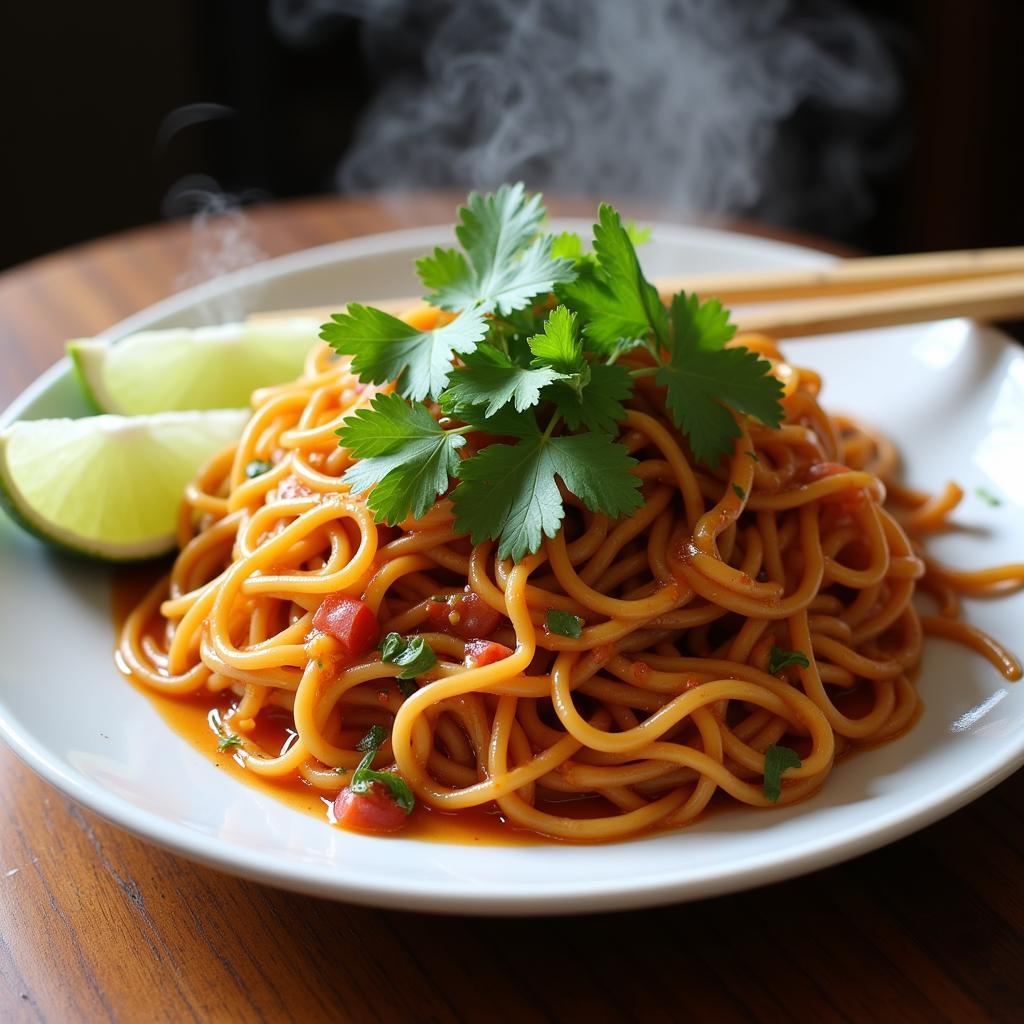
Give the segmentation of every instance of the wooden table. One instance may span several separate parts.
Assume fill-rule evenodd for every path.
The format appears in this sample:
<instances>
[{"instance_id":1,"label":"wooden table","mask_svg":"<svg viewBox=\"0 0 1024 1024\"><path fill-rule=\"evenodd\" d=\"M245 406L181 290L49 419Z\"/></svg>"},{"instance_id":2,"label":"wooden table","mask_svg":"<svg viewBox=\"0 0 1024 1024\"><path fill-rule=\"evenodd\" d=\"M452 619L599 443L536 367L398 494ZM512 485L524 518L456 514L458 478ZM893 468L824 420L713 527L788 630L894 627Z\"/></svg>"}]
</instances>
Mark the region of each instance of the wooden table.
<instances>
[{"instance_id":1,"label":"wooden table","mask_svg":"<svg viewBox=\"0 0 1024 1024\"><path fill-rule=\"evenodd\" d=\"M966 809L902 842L835 868L754 892L658 910L587 918L507 920L433 917L355 908L289 894L216 873L149 846L105 823L38 779L5 748L0 749L0 1021L535 1021L872 1021L1007 1021L1024 1019L1024 773L1020 773ZM63 252L0 276L0 407L60 355L65 337L93 333L175 290L189 249L189 226L180 223L149 228ZM268 206L251 213L251 228L262 250L272 255L368 232L451 219L452 203L445 198L398 204L323 199Z\"/></svg>"}]
</instances>

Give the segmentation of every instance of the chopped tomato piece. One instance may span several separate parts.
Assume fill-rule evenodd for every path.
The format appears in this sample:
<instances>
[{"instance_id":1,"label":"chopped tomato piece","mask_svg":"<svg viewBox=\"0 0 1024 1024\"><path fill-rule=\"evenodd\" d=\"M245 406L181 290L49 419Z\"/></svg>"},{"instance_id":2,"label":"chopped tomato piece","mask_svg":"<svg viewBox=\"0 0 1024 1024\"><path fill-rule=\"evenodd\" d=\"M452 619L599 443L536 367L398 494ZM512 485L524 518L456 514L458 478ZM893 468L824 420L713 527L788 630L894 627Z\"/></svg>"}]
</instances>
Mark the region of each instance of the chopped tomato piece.
<instances>
[{"instance_id":1,"label":"chopped tomato piece","mask_svg":"<svg viewBox=\"0 0 1024 1024\"><path fill-rule=\"evenodd\" d=\"M406 813L391 796L387 789L379 783L373 782L366 793L354 793L350 787L343 788L338 794L334 803L334 815L338 824L345 828L369 832L389 832L396 831L404 825L408 817Z\"/></svg>"},{"instance_id":2,"label":"chopped tomato piece","mask_svg":"<svg viewBox=\"0 0 1024 1024\"><path fill-rule=\"evenodd\" d=\"M366 653L376 645L379 635L379 626L376 616L366 603L361 600L337 594L327 596L312 619L315 628L335 638L348 656L356 656Z\"/></svg>"},{"instance_id":3,"label":"chopped tomato piece","mask_svg":"<svg viewBox=\"0 0 1024 1024\"><path fill-rule=\"evenodd\" d=\"M499 626L502 616L467 585L463 594L449 595L441 601L434 600L429 603L427 611L428 621L433 629L451 633L464 639L473 639L486 638Z\"/></svg>"},{"instance_id":4,"label":"chopped tomato piece","mask_svg":"<svg viewBox=\"0 0 1024 1024\"><path fill-rule=\"evenodd\" d=\"M507 658L513 653L512 649L502 644L491 641L478 639L467 641L464 650L465 665L470 668L482 667Z\"/></svg>"}]
</instances>

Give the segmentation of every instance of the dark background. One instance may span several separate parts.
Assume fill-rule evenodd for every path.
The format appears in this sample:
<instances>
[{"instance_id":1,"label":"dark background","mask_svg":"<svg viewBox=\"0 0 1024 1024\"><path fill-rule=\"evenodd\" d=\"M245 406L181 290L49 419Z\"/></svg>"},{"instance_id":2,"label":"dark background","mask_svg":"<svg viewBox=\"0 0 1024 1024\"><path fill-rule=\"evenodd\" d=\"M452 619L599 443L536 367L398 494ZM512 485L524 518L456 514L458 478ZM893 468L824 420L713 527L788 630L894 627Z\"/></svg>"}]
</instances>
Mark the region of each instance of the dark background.
<instances>
[{"instance_id":1,"label":"dark background","mask_svg":"<svg viewBox=\"0 0 1024 1024\"><path fill-rule=\"evenodd\" d=\"M65 1L52 4L5 3L0 18L0 82L4 99L0 181L6 202L0 241L0 269L89 238L189 212L188 185L208 177L247 202L334 191L334 170L376 85L360 46L361 25L353 18L335 17L310 42L288 45L274 32L263 0L105 0L97 5ZM789 226L875 252L1024 243L1019 85L1024 4L1016 0L880 0L853 4L879 25L894 53L905 85L901 108L884 118L881 145L897 140L901 155L868 182L872 211L858 223L838 229L798 208L784 215ZM174 132L165 118L179 107L197 103L222 104L203 121ZM783 131L796 147L816 131L814 111L798 110Z\"/></svg>"}]
</instances>

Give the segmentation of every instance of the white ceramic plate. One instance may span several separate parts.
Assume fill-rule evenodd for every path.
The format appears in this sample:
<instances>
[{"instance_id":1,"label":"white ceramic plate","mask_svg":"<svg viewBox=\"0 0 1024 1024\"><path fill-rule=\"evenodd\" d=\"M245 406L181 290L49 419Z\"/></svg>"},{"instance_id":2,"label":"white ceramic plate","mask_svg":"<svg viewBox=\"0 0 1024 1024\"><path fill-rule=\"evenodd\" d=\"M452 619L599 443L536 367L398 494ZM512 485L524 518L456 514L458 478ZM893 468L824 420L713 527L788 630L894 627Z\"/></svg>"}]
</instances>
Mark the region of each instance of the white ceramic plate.
<instances>
[{"instance_id":1,"label":"white ceramic plate","mask_svg":"<svg viewBox=\"0 0 1024 1024\"><path fill-rule=\"evenodd\" d=\"M737 808L677 833L604 846L475 847L346 834L227 777L166 726L148 702L119 677L113 666L108 577L103 570L54 557L0 516L0 731L18 754L51 783L113 822L171 850L226 871L321 896L390 907L465 913L548 913L636 907L708 896L794 876L880 846L946 815L996 784L1024 762L1024 686L1006 685L988 663L953 644L929 640L920 681L925 707L921 721L900 740L839 765L821 793L800 805L770 812ZM1024 357L1002 335L958 320L943 323L790 343L795 359L824 372L828 408L849 411L886 429L906 453L909 481L932 488L955 476L969 492L957 519L972 529L938 538L934 548L949 562L969 566L1024 559ZM239 316L248 311L415 293L412 258L451 235L447 226L354 240L278 259L171 298L112 329L112 338L139 329ZM827 258L800 248L734 234L659 226L642 254L650 274L811 265ZM65 361L40 378L0 419L83 413ZM968 619L1023 648L1024 593L1005 600L967 603ZM978 484L1004 496L1003 506L992 509L972 495Z\"/></svg>"}]
</instances>

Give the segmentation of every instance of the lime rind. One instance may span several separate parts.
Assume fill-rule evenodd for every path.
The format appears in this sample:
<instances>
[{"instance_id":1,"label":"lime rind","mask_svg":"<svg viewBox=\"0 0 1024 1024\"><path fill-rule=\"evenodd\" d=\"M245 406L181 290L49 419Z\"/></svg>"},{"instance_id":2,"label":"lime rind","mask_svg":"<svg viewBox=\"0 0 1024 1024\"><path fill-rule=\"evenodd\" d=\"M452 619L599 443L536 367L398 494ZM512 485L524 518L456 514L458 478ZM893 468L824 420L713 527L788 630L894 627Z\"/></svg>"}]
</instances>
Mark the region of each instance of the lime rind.
<instances>
[{"instance_id":1,"label":"lime rind","mask_svg":"<svg viewBox=\"0 0 1024 1024\"><path fill-rule=\"evenodd\" d=\"M141 332L114 343L101 339L77 339L69 343L68 351L84 391L98 411L123 415L145 415L167 411L204 410L247 407L253 390L294 380L302 371L309 351L317 341L319 322L306 316L281 320L251 321L190 329L176 328Z\"/></svg>"},{"instance_id":2,"label":"lime rind","mask_svg":"<svg viewBox=\"0 0 1024 1024\"><path fill-rule=\"evenodd\" d=\"M204 461L238 438L249 415L244 409L170 413L130 419L109 414L77 420L20 421L0 433L0 503L16 522L38 538L76 554L113 562L140 561L167 553L174 549L176 520L184 487Z\"/></svg>"},{"instance_id":3,"label":"lime rind","mask_svg":"<svg viewBox=\"0 0 1024 1024\"><path fill-rule=\"evenodd\" d=\"M91 414L98 414L104 411L91 386L84 367L83 347L92 343L92 339L77 339L67 343L67 352L71 363L73 375Z\"/></svg>"}]
</instances>

